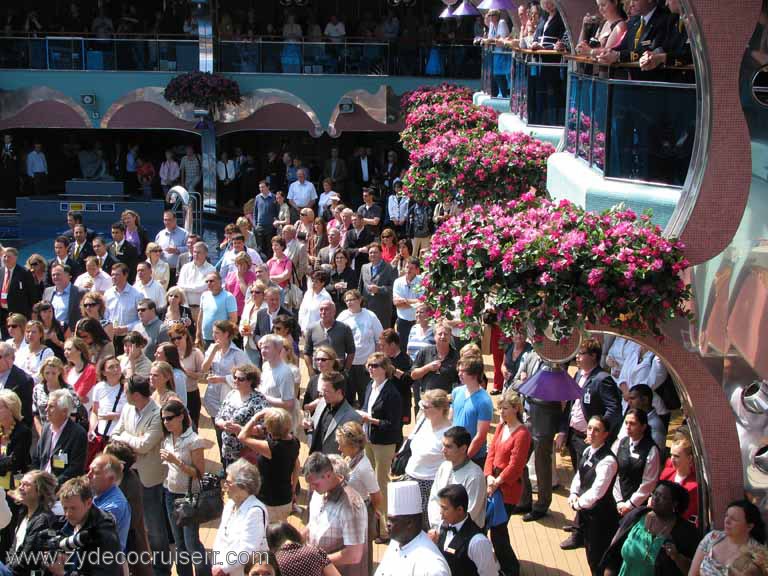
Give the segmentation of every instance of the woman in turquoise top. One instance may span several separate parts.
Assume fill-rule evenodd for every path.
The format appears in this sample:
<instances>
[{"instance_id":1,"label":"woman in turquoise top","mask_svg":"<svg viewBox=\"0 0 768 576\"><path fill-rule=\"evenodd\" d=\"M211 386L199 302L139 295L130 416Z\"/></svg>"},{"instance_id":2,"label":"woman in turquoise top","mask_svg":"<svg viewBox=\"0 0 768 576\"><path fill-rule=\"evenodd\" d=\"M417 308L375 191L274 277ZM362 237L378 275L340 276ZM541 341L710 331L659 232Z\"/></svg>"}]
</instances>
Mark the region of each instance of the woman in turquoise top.
<instances>
[{"instance_id":1,"label":"woman in turquoise top","mask_svg":"<svg viewBox=\"0 0 768 576\"><path fill-rule=\"evenodd\" d=\"M651 506L635 509L625 516L601 564L604 576L687 576L699 539L695 526L682 518L688 504L688 493L682 486L668 481L660 481L653 493Z\"/></svg>"}]
</instances>

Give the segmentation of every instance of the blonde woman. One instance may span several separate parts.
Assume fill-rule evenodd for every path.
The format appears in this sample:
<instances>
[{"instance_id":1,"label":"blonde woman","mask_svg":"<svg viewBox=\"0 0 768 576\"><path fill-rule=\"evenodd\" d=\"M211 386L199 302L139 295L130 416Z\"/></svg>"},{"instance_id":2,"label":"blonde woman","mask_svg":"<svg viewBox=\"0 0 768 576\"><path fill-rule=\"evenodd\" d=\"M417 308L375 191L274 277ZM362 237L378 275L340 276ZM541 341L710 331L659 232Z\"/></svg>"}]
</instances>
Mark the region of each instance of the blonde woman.
<instances>
[{"instance_id":1,"label":"blonde woman","mask_svg":"<svg viewBox=\"0 0 768 576\"><path fill-rule=\"evenodd\" d=\"M293 422L290 414L282 408L267 408L255 414L238 435L238 440L247 448L256 453L255 461L263 480L258 498L267 505L268 513L271 522L279 522L287 520L292 508L293 488L298 477L299 455L300 445L298 440L292 433Z\"/></svg>"},{"instance_id":2,"label":"blonde woman","mask_svg":"<svg viewBox=\"0 0 768 576\"><path fill-rule=\"evenodd\" d=\"M169 363L162 361L156 361L151 364L149 379L153 391L151 397L158 406L163 405L172 398L177 398L173 369Z\"/></svg>"},{"instance_id":3,"label":"blonde woman","mask_svg":"<svg viewBox=\"0 0 768 576\"><path fill-rule=\"evenodd\" d=\"M7 316L6 327L10 336L5 342L12 345L17 356L18 357L20 353L27 345L25 338L27 319L25 316L19 313L13 313Z\"/></svg>"},{"instance_id":4,"label":"blonde woman","mask_svg":"<svg viewBox=\"0 0 768 576\"><path fill-rule=\"evenodd\" d=\"M42 295L46 286L47 272L47 262L42 255L34 253L26 260L26 267L32 274L34 281L38 288L38 292Z\"/></svg>"},{"instance_id":5,"label":"blonde woman","mask_svg":"<svg viewBox=\"0 0 768 576\"><path fill-rule=\"evenodd\" d=\"M159 244L153 242L149 242L146 247L145 255L147 260L151 264L152 270L152 278L162 286L164 290L168 290L169 281L170 279L170 266L161 258L162 254L162 249Z\"/></svg>"},{"instance_id":6,"label":"blonde woman","mask_svg":"<svg viewBox=\"0 0 768 576\"><path fill-rule=\"evenodd\" d=\"M0 481L10 489L15 489L13 475L26 472L29 467L30 451L32 439L32 432L23 422L21 401L15 392L3 388L0 392L0 449L3 455L0 476Z\"/></svg>"},{"instance_id":7,"label":"blonde woman","mask_svg":"<svg viewBox=\"0 0 768 576\"><path fill-rule=\"evenodd\" d=\"M178 324L194 333L192 314L191 310L186 304L186 298L183 290L176 286L167 291L167 307L165 312L164 323L169 329L173 326Z\"/></svg>"}]
</instances>

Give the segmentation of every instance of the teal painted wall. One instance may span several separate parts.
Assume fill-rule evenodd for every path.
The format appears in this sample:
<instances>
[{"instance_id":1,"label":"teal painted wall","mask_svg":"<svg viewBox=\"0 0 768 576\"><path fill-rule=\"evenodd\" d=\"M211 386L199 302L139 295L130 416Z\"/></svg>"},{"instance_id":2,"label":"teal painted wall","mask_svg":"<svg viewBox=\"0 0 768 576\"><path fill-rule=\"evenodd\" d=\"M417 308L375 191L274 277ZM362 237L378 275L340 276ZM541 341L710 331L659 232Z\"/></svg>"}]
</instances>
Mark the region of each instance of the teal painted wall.
<instances>
[{"instance_id":1,"label":"teal painted wall","mask_svg":"<svg viewBox=\"0 0 768 576\"><path fill-rule=\"evenodd\" d=\"M338 102L348 91L363 89L375 94L383 86L390 86L397 95L425 84L436 84L447 81L463 84L477 90L481 84L479 80L454 80L443 78L320 75L245 74L231 74L230 77L237 80L243 93L268 88L284 90L300 98L314 109L323 127L327 127L332 113ZM128 93L140 88L154 86L164 87L175 74L158 72L47 71L8 71L0 71L0 86L3 90L10 91L38 86L45 86L64 93L80 105L80 94L96 94L97 103L95 107L89 108L87 112L97 112L99 116L92 120L93 127L97 128L102 117L112 104Z\"/></svg>"}]
</instances>

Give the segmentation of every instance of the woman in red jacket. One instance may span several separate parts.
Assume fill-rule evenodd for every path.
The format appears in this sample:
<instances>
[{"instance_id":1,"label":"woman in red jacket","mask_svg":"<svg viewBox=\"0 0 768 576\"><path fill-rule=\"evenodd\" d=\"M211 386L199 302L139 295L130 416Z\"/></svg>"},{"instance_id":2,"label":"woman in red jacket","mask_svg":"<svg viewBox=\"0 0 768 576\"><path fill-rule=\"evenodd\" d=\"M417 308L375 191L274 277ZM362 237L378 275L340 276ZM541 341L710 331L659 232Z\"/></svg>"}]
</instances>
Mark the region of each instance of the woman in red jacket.
<instances>
[{"instance_id":1,"label":"woman in red jacket","mask_svg":"<svg viewBox=\"0 0 768 576\"><path fill-rule=\"evenodd\" d=\"M683 519L697 522L698 510L698 485L691 443L687 436L681 433L677 433L670 449L670 456L660 476L660 480L668 480L681 485L686 489L689 495L689 502L687 510L683 514Z\"/></svg>"},{"instance_id":2,"label":"woman in red jacket","mask_svg":"<svg viewBox=\"0 0 768 576\"><path fill-rule=\"evenodd\" d=\"M522 475L528 459L531 445L531 435L522 421L523 404L520 396L510 388L505 391L499 403L501 421L496 429L492 442L489 446L484 472L486 476L488 495L492 495L497 490L501 490L505 508L509 518L514 507L520 500L523 488ZM491 540L502 570L506 574L519 574L519 563L510 544L507 524L502 524L491 528Z\"/></svg>"}]
</instances>

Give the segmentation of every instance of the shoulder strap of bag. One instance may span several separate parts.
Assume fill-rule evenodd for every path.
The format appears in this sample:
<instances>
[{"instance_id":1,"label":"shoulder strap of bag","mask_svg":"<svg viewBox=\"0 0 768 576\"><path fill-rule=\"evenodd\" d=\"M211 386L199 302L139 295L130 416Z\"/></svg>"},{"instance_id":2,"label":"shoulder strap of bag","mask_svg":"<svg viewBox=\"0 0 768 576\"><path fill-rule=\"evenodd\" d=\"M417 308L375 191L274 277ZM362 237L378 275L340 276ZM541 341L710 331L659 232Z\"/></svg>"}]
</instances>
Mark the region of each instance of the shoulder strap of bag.
<instances>
[{"instance_id":1,"label":"shoulder strap of bag","mask_svg":"<svg viewBox=\"0 0 768 576\"><path fill-rule=\"evenodd\" d=\"M123 385L119 386L118 394L114 402L111 413L114 413L120 400L123 390ZM110 428L114 420L108 420L105 428L104 432L99 434L106 439Z\"/></svg>"},{"instance_id":2,"label":"shoulder strap of bag","mask_svg":"<svg viewBox=\"0 0 768 576\"><path fill-rule=\"evenodd\" d=\"M426 418L424 415L419 421L416 427L413 432L402 445L398 453L406 449L410 444L411 439L416 435L426 420Z\"/></svg>"}]
</instances>

